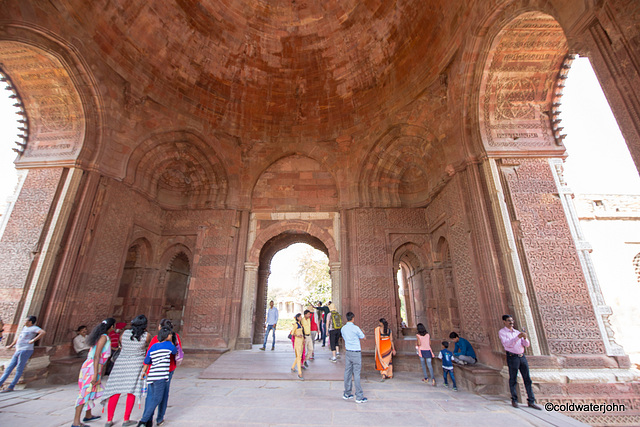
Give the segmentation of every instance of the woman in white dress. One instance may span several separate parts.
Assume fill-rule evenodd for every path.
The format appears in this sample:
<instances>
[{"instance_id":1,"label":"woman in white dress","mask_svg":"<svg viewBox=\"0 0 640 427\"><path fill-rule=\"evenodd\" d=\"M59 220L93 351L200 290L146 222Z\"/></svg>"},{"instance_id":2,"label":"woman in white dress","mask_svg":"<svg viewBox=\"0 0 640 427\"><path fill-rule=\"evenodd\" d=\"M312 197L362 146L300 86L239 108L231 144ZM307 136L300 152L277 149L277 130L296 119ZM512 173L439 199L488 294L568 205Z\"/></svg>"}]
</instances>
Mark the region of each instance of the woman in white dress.
<instances>
[{"instance_id":1,"label":"woman in white dress","mask_svg":"<svg viewBox=\"0 0 640 427\"><path fill-rule=\"evenodd\" d=\"M108 400L107 409L108 420L105 426L109 427L114 425L113 418L118 401L121 394L127 394L123 426L131 426L137 424L137 421L130 420L130 416L135 403L136 398L141 399L143 384L141 377L146 351L152 336L146 332L147 324L147 319L145 315L140 315L131 321L131 328L124 331L120 339L121 351L115 363L107 383L102 402L103 407Z\"/></svg>"}]
</instances>

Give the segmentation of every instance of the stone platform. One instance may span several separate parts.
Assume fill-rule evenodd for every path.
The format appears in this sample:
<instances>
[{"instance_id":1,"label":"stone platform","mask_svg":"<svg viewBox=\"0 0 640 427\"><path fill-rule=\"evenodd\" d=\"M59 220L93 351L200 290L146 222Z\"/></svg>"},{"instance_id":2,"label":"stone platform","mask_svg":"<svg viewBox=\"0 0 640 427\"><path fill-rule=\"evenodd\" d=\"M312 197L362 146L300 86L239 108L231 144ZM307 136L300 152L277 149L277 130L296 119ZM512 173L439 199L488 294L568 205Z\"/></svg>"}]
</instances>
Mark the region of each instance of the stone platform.
<instances>
[{"instance_id":1,"label":"stone platform","mask_svg":"<svg viewBox=\"0 0 640 427\"><path fill-rule=\"evenodd\" d=\"M338 425L359 426L455 426L468 425L494 427L499 426L581 426L585 425L563 415L544 411L535 411L525 407L514 409L503 397L480 395L464 391L455 392L443 386L440 375L436 387L422 383L415 372L398 372L392 380L380 382L379 374L370 366L365 366L361 384L370 402L360 404L342 399L344 360L335 364L330 362L328 348L317 347L316 358L305 372L305 381L298 380L289 370L294 356L289 342L278 342L275 351L260 351L257 345L252 350L231 352L221 356L207 369L181 367L177 370L172 383L170 400L166 416L166 426L265 426L303 425L332 426ZM77 392L77 384L60 386L47 386L23 389L0 395L0 426L41 427L67 426L71 424ZM124 404L122 400L115 415L116 426L121 426ZM131 419L139 419L143 410L136 404ZM101 419L90 424L101 427L106 422L106 412ZM99 414L103 408L99 405L93 412Z\"/></svg>"}]
</instances>

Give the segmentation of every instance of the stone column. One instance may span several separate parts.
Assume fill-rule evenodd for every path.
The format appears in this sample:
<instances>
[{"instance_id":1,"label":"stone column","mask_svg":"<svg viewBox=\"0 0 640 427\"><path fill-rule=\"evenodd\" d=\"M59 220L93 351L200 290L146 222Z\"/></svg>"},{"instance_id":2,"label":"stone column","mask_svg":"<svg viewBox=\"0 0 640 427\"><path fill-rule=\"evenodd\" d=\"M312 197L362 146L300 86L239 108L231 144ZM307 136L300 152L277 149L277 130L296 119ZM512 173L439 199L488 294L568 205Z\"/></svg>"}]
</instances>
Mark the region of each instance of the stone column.
<instances>
[{"instance_id":1,"label":"stone column","mask_svg":"<svg viewBox=\"0 0 640 427\"><path fill-rule=\"evenodd\" d=\"M623 356L624 352L623 348L615 342L614 335L609 318L612 314L612 308L605 303L590 255L592 248L588 241L586 240L579 223L579 219L573 203L573 192L564 179L563 174L563 165L564 161L561 159L549 159L549 163L558 189L560 198L569 226L570 231L577 249L580 262L589 291L590 296L596 316L596 320L602 336L607 355L614 356Z\"/></svg>"},{"instance_id":2,"label":"stone column","mask_svg":"<svg viewBox=\"0 0 640 427\"><path fill-rule=\"evenodd\" d=\"M258 267L258 263L245 262L244 276L240 320L240 327L239 336L236 345L236 349L251 349L252 342L253 316L255 309Z\"/></svg>"},{"instance_id":3,"label":"stone column","mask_svg":"<svg viewBox=\"0 0 640 427\"><path fill-rule=\"evenodd\" d=\"M70 168L66 176L63 174L59 196L52 208L51 218L44 236L35 267L32 266L32 274L29 281L25 285L26 294L23 298L23 305L19 321L32 314L39 314L54 266L70 214L73 208L83 171L75 168Z\"/></svg>"},{"instance_id":4,"label":"stone column","mask_svg":"<svg viewBox=\"0 0 640 427\"><path fill-rule=\"evenodd\" d=\"M627 144L630 153L639 171L640 169L640 55L635 41L638 37L637 23L638 15L637 0L617 0L605 2L602 8L596 12L597 20L593 20L585 31L574 39L580 53L585 49Z\"/></svg>"},{"instance_id":5,"label":"stone column","mask_svg":"<svg viewBox=\"0 0 640 427\"><path fill-rule=\"evenodd\" d=\"M331 280L332 284L332 301L336 306L339 312L342 313L341 294L341 262L329 262Z\"/></svg>"},{"instance_id":6,"label":"stone column","mask_svg":"<svg viewBox=\"0 0 640 427\"><path fill-rule=\"evenodd\" d=\"M489 189L489 196L499 238L502 256L507 276L506 281L509 287L516 311L514 314L519 323L520 328L526 328L531 342L531 348L534 355L540 355L541 351L538 336L520 259L508 209L503 188L501 182L497 164L495 159L488 159L483 164L483 169Z\"/></svg>"},{"instance_id":7,"label":"stone column","mask_svg":"<svg viewBox=\"0 0 640 427\"><path fill-rule=\"evenodd\" d=\"M271 272L269 268L263 268L258 271L257 280L257 291L256 306L254 318L254 325L253 344L259 344L263 343L265 330L265 321L266 309L268 306L268 280Z\"/></svg>"}]
</instances>

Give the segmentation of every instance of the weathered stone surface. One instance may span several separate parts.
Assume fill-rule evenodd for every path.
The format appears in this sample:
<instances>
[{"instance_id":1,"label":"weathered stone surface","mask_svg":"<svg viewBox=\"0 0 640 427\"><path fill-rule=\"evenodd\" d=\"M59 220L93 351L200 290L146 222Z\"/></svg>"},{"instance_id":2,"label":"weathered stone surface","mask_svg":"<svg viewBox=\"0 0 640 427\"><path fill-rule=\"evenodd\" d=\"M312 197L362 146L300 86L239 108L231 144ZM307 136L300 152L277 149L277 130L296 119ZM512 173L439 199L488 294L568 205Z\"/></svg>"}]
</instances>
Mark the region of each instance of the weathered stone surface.
<instances>
[{"instance_id":1,"label":"weathered stone surface","mask_svg":"<svg viewBox=\"0 0 640 427\"><path fill-rule=\"evenodd\" d=\"M397 271L403 269L411 328L423 321L437 344L453 329L470 339L484 363L501 370L505 361L496 333L503 313L523 314L516 320L532 328L532 367L537 368L540 397L558 400L594 399L601 378L612 378L607 390L621 402L638 391L628 385L628 359L607 352L608 332L600 328L592 301L600 299L587 284L548 159L565 157L558 112L564 78L573 53L589 54L636 161L640 166L640 83L636 2L629 0L602 2L565 0L471 1L261 1L239 0L157 2L56 0L47 3L5 0L0 11L0 65L23 100L30 132L19 166L31 169L0 243L0 316L15 329L19 307L35 298L46 334L45 344L64 345L78 324L93 324L111 314L125 321L142 312L154 323L164 317L173 318L187 348L202 350L248 347L260 334L270 261L275 252L293 242L306 242L326 252L330 262L334 299L343 312L352 311L368 335L381 317L389 319L402 350L412 346L401 334ZM58 200L63 166L83 174L74 200ZM39 252L57 255L47 272L45 292L32 293ZM69 220L55 227L66 231L53 243L47 236L57 211L64 208Z\"/></svg>"}]
</instances>

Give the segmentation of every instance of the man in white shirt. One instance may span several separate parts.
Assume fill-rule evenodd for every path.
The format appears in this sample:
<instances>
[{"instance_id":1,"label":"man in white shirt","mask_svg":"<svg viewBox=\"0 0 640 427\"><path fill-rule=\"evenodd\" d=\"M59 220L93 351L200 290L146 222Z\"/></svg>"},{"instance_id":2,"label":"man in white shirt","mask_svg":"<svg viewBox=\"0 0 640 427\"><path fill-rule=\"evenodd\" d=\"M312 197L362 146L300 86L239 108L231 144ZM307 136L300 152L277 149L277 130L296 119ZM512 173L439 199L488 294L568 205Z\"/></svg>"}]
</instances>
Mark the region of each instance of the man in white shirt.
<instances>
[{"instance_id":1,"label":"man in white shirt","mask_svg":"<svg viewBox=\"0 0 640 427\"><path fill-rule=\"evenodd\" d=\"M34 351L34 343L38 340L45 334L44 330L35 325L37 319L36 316L30 316L26 319L25 325L20 334L16 336L13 343L6 348L16 347L16 351L0 380L0 387L2 386L13 370L17 366L15 377L9 386L1 391L4 392L12 392L15 386L19 380L29 359Z\"/></svg>"},{"instance_id":2,"label":"man in white shirt","mask_svg":"<svg viewBox=\"0 0 640 427\"><path fill-rule=\"evenodd\" d=\"M278 320L279 312L278 314L278 309L274 307L274 303L273 299L270 303L270 308L268 309L266 323L267 328L266 331L263 346L259 349L263 351L267 348L266 347L267 342L270 331L274 330L273 331L273 342L271 350L274 350L275 346L276 337L275 336L276 327Z\"/></svg>"}]
</instances>

